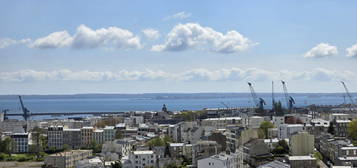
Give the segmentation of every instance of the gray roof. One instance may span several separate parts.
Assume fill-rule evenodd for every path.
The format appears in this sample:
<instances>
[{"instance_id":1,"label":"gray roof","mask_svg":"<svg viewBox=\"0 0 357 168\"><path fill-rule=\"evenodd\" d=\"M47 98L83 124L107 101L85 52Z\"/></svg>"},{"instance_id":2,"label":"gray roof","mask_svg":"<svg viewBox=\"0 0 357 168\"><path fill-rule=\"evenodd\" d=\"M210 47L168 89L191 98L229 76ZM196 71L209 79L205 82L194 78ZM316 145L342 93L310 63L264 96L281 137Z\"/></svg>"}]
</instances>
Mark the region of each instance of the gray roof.
<instances>
[{"instance_id":1,"label":"gray roof","mask_svg":"<svg viewBox=\"0 0 357 168\"><path fill-rule=\"evenodd\" d=\"M257 168L290 168L290 165L276 160L271 162L270 162L262 165Z\"/></svg>"}]
</instances>

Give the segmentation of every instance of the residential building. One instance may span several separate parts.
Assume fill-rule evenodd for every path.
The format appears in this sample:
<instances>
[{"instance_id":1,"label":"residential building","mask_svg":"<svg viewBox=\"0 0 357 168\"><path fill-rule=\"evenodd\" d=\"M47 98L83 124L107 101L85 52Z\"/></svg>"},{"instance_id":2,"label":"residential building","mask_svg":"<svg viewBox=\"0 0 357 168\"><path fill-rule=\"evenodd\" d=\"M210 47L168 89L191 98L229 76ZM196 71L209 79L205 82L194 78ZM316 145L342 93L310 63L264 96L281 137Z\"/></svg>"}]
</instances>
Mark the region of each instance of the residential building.
<instances>
[{"instance_id":1,"label":"residential building","mask_svg":"<svg viewBox=\"0 0 357 168\"><path fill-rule=\"evenodd\" d=\"M155 151L147 150L145 151L134 151L129 155L129 159L133 168L142 168L153 167L157 167L157 158L155 153L153 152Z\"/></svg>"},{"instance_id":2,"label":"residential building","mask_svg":"<svg viewBox=\"0 0 357 168\"><path fill-rule=\"evenodd\" d=\"M348 124L352 121L350 120L345 120L335 119L337 120L333 120L331 123L333 126L334 131L334 135L338 137L346 137L347 135L347 128Z\"/></svg>"},{"instance_id":3,"label":"residential building","mask_svg":"<svg viewBox=\"0 0 357 168\"><path fill-rule=\"evenodd\" d=\"M115 127L113 126L107 126L102 130L104 130L103 135L103 142L110 141L114 140L115 139L116 131Z\"/></svg>"},{"instance_id":4,"label":"residential building","mask_svg":"<svg viewBox=\"0 0 357 168\"><path fill-rule=\"evenodd\" d=\"M222 154L215 155L205 158L198 160L198 164L197 162L198 168L237 168L239 165L238 158L238 154L233 153L229 155L228 154L220 153Z\"/></svg>"},{"instance_id":5,"label":"residential building","mask_svg":"<svg viewBox=\"0 0 357 168\"><path fill-rule=\"evenodd\" d=\"M15 153L25 153L29 152L29 133L12 133L9 135L13 142L15 147L11 150Z\"/></svg>"},{"instance_id":6,"label":"residential building","mask_svg":"<svg viewBox=\"0 0 357 168\"><path fill-rule=\"evenodd\" d=\"M260 124L264 121L264 117L256 116L251 116L253 117L249 117L248 123L248 127L251 128L255 129L260 127Z\"/></svg>"},{"instance_id":7,"label":"residential building","mask_svg":"<svg viewBox=\"0 0 357 168\"><path fill-rule=\"evenodd\" d=\"M63 145L68 145L69 148L74 149L79 149L81 146L81 130L79 129L65 129L67 128L63 129Z\"/></svg>"},{"instance_id":8,"label":"residential building","mask_svg":"<svg viewBox=\"0 0 357 168\"><path fill-rule=\"evenodd\" d=\"M52 154L45 157L45 162L44 160L45 166L50 166L58 168L71 168L75 167L76 163L81 160L89 157L92 156L92 151L90 150L74 150L70 151Z\"/></svg>"},{"instance_id":9,"label":"residential building","mask_svg":"<svg viewBox=\"0 0 357 168\"><path fill-rule=\"evenodd\" d=\"M95 143L102 144L103 142L104 130L100 129L94 129L92 133L92 141L97 142Z\"/></svg>"},{"instance_id":10,"label":"residential building","mask_svg":"<svg viewBox=\"0 0 357 168\"><path fill-rule=\"evenodd\" d=\"M264 140L260 139L253 139L246 143L245 143L243 148L244 156L243 156L245 161L249 163L250 165L255 166L255 167L259 165L260 162L264 161L265 158L272 156L270 152L270 149L268 145L264 143Z\"/></svg>"},{"instance_id":11,"label":"residential building","mask_svg":"<svg viewBox=\"0 0 357 168\"><path fill-rule=\"evenodd\" d=\"M63 127L62 125L60 126L49 126L47 130L47 132L48 144L47 142L48 147L58 149L62 149L63 147Z\"/></svg>"},{"instance_id":12,"label":"residential building","mask_svg":"<svg viewBox=\"0 0 357 168\"><path fill-rule=\"evenodd\" d=\"M290 141L289 139L290 147L290 154L294 156L303 156L312 154L314 150L314 136L306 132L300 132L291 136Z\"/></svg>"},{"instance_id":13,"label":"residential building","mask_svg":"<svg viewBox=\"0 0 357 168\"><path fill-rule=\"evenodd\" d=\"M313 157L309 155L307 156L289 156L289 159L288 157L290 164L291 168L317 168L316 158Z\"/></svg>"},{"instance_id":14,"label":"residential building","mask_svg":"<svg viewBox=\"0 0 357 168\"><path fill-rule=\"evenodd\" d=\"M292 136L293 134L304 130L304 125L302 124L281 124L280 126L279 124L278 133L278 138L281 139L285 139L290 138L291 134Z\"/></svg>"},{"instance_id":15,"label":"residential building","mask_svg":"<svg viewBox=\"0 0 357 168\"><path fill-rule=\"evenodd\" d=\"M195 165L197 165L197 160L199 160L210 156L215 155L221 152L222 150L221 146L215 141L199 141L193 145L192 148L192 163Z\"/></svg>"},{"instance_id":16,"label":"residential building","mask_svg":"<svg viewBox=\"0 0 357 168\"><path fill-rule=\"evenodd\" d=\"M101 152L105 159L106 160L118 160L120 156L123 157L128 157L133 148L134 145L136 141L131 139L126 138L124 139L118 139L113 141L109 141L105 142L102 146L102 152Z\"/></svg>"},{"instance_id":17,"label":"residential building","mask_svg":"<svg viewBox=\"0 0 357 168\"><path fill-rule=\"evenodd\" d=\"M83 147L87 147L92 141L92 137L94 128L92 127L82 127L81 130L81 146Z\"/></svg>"}]
</instances>

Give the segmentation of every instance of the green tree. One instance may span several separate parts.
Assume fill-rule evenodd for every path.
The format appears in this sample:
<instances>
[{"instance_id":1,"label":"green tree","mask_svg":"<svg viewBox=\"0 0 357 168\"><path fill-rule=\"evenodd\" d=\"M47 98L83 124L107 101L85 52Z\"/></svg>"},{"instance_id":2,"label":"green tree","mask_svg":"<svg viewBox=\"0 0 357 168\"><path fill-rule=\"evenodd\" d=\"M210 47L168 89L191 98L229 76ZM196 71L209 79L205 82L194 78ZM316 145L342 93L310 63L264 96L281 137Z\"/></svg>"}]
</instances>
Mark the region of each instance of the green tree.
<instances>
[{"instance_id":1,"label":"green tree","mask_svg":"<svg viewBox=\"0 0 357 168\"><path fill-rule=\"evenodd\" d=\"M118 130L119 131L116 131L115 135L115 139L122 139L124 137L122 132Z\"/></svg>"},{"instance_id":2,"label":"green tree","mask_svg":"<svg viewBox=\"0 0 357 168\"><path fill-rule=\"evenodd\" d=\"M347 131L348 133L348 137L352 139L353 141L357 140L357 119L355 119L351 121L348 125Z\"/></svg>"},{"instance_id":3,"label":"green tree","mask_svg":"<svg viewBox=\"0 0 357 168\"><path fill-rule=\"evenodd\" d=\"M172 139L168 136L163 136L165 137L160 138L162 137L156 137L147 142L147 144L146 145L151 147L156 146L165 146L169 144L171 141L172 143Z\"/></svg>"},{"instance_id":4,"label":"green tree","mask_svg":"<svg viewBox=\"0 0 357 168\"><path fill-rule=\"evenodd\" d=\"M322 160L323 158L323 157L320 152L314 152L313 155L313 157L317 159L318 160Z\"/></svg>"},{"instance_id":5,"label":"green tree","mask_svg":"<svg viewBox=\"0 0 357 168\"><path fill-rule=\"evenodd\" d=\"M11 155L12 150L15 146L15 145L13 141L10 137L6 137L6 138L2 140L0 138L0 152L8 154L10 157Z\"/></svg>"},{"instance_id":6,"label":"green tree","mask_svg":"<svg viewBox=\"0 0 357 168\"><path fill-rule=\"evenodd\" d=\"M260 131L261 129L263 133L265 138L269 137L268 136L268 129L270 128L274 128L274 124L269 121L263 121L260 126Z\"/></svg>"},{"instance_id":7,"label":"green tree","mask_svg":"<svg viewBox=\"0 0 357 168\"><path fill-rule=\"evenodd\" d=\"M122 165L120 161L117 161L111 164L111 168L122 168Z\"/></svg>"},{"instance_id":8,"label":"green tree","mask_svg":"<svg viewBox=\"0 0 357 168\"><path fill-rule=\"evenodd\" d=\"M96 141L91 141L91 143L89 145L89 149L92 149L93 151L93 153L100 153L102 148L102 145L95 142Z\"/></svg>"},{"instance_id":9,"label":"green tree","mask_svg":"<svg viewBox=\"0 0 357 168\"><path fill-rule=\"evenodd\" d=\"M274 102L274 112L275 112L277 116L284 116L284 110L282 106L281 101L277 101L279 102Z\"/></svg>"},{"instance_id":10,"label":"green tree","mask_svg":"<svg viewBox=\"0 0 357 168\"><path fill-rule=\"evenodd\" d=\"M275 147L272 152L274 154L285 154L289 153L289 147L286 141L284 140L280 140Z\"/></svg>"}]
</instances>

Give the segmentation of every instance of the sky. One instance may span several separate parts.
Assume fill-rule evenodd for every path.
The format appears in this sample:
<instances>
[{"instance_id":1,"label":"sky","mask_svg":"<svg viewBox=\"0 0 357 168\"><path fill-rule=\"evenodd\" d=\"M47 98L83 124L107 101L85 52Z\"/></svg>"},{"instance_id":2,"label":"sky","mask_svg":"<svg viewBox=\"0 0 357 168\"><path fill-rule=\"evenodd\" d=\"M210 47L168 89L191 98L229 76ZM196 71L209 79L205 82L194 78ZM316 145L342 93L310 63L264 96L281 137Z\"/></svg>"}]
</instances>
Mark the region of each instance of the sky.
<instances>
[{"instance_id":1,"label":"sky","mask_svg":"<svg viewBox=\"0 0 357 168\"><path fill-rule=\"evenodd\" d=\"M174 1L156 0L152 1L82 0L35 1L3 0L0 5L0 94L66 94L89 93L161 93L218 92L250 92L247 82L251 82L256 92L270 92L273 80L276 92L282 92L281 80L286 81L289 92L320 93L345 92L340 81L344 81L351 92L357 92L357 1L351 0L342 1L338 0L269 0L265 1L251 0L227 0L223 1L205 0L190 1L186 0Z\"/></svg>"}]
</instances>

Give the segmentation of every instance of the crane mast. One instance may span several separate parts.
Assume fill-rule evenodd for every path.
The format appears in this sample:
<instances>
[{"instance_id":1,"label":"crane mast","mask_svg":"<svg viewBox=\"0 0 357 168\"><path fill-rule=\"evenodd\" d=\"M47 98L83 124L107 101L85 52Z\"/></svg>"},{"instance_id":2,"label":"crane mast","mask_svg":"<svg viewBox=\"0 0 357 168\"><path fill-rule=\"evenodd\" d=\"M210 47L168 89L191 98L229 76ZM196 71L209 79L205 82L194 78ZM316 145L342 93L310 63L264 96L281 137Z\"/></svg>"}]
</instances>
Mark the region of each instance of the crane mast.
<instances>
[{"instance_id":1,"label":"crane mast","mask_svg":"<svg viewBox=\"0 0 357 168\"><path fill-rule=\"evenodd\" d=\"M352 96L349 91L346 85L342 80L341 83L342 83L345 90L346 94L348 97L352 105L354 105L354 101Z\"/></svg>"},{"instance_id":2,"label":"crane mast","mask_svg":"<svg viewBox=\"0 0 357 168\"><path fill-rule=\"evenodd\" d=\"M284 93L286 104L289 111L290 112L292 111L293 107L294 103L295 105L295 101L291 96L290 97L288 93L287 88L285 81L282 80L281 82L282 82Z\"/></svg>"},{"instance_id":3,"label":"crane mast","mask_svg":"<svg viewBox=\"0 0 357 168\"><path fill-rule=\"evenodd\" d=\"M24 106L21 96L18 96L20 101L22 112L23 110L23 116L25 120L26 121L27 121L30 115L30 111Z\"/></svg>"},{"instance_id":4,"label":"crane mast","mask_svg":"<svg viewBox=\"0 0 357 168\"><path fill-rule=\"evenodd\" d=\"M248 83L251 93L251 95L256 107L258 107L258 109L262 112L264 109L264 105L266 104L264 100L265 99L259 98L257 97L259 96L257 96L251 83L249 81Z\"/></svg>"}]
</instances>

